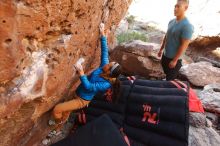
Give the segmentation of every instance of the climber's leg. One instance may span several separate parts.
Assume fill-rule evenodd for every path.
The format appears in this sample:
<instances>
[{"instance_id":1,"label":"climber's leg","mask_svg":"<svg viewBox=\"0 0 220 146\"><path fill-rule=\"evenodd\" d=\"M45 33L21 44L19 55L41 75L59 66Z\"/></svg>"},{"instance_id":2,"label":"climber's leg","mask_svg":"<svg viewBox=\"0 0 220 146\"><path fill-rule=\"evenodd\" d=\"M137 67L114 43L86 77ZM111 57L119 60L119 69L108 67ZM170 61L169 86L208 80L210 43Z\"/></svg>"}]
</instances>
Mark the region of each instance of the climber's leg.
<instances>
[{"instance_id":1,"label":"climber's leg","mask_svg":"<svg viewBox=\"0 0 220 146\"><path fill-rule=\"evenodd\" d=\"M53 115L56 120L60 120L65 119L65 117L69 116L69 113L74 110L80 109L88 105L90 101L84 100L82 98L78 97L78 98L62 103L56 105L53 111Z\"/></svg>"}]
</instances>

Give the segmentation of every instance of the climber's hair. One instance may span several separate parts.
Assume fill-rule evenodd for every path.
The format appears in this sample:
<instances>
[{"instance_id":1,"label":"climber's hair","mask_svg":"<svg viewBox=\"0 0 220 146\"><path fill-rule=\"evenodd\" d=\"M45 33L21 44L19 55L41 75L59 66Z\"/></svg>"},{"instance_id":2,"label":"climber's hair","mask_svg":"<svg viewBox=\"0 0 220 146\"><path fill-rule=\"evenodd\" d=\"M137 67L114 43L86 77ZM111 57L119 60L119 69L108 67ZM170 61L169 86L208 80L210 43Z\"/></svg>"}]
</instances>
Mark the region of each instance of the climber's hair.
<instances>
[{"instance_id":1,"label":"climber's hair","mask_svg":"<svg viewBox=\"0 0 220 146\"><path fill-rule=\"evenodd\" d=\"M188 6L189 4L189 0L177 0L177 2L183 2L187 4Z\"/></svg>"}]
</instances>

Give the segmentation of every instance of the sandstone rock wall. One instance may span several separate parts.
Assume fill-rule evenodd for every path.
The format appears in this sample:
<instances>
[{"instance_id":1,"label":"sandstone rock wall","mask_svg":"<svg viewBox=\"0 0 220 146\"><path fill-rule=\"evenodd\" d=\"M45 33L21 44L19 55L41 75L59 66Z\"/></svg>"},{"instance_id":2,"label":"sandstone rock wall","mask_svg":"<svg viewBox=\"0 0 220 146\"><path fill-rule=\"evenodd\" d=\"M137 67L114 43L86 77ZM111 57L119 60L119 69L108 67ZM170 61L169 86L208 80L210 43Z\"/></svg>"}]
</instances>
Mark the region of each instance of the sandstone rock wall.
<instances>
[{"instance_id":1,"label":"sandstone rock wall","mask_svg":"<svg viewBox=\"0 0 220 146\"><path fill-rule=\"evenodd\" d=\"M80 57L84 57L86 60L84 67L87 72L94 68L98 65L100 52L99 35L98 27L101 22L105 22L107 29L110 29L110 34L108 39L111 47L113 40L113 34L117 25L126 12L132 0L98 0L94 1L86 0L1 0L0 3L0 91L0 145L3 146L26 145L39 145L40 140L49 131L46 122L49 116L48 112L58 102L71 95L77 85L78 78L72 66Z\"/></svg>"}]
</instances>

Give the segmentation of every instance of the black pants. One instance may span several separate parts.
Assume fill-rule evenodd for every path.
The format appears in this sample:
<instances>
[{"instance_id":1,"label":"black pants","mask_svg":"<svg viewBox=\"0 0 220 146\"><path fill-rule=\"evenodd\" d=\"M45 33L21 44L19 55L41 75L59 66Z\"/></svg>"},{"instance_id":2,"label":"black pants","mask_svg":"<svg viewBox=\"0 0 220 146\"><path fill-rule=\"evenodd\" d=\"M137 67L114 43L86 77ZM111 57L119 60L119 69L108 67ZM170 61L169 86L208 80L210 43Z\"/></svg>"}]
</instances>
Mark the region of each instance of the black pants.
<instances>
[{"instance_id":1,"label":"black pants","mask_svg":"<svg viewBox=\"0 0 220 146\"><path fill-rule=\"evenodd\" d=\"M161 61L162 66L165 74L166 74L166 79L167 81L176 79L178 75L179 71L182 66L182 59L179 59L175 67L173 68L169 68L169 65L172 60L173 59L167 58L167 57L163 55Z\"/></svg>"}]
</instances>

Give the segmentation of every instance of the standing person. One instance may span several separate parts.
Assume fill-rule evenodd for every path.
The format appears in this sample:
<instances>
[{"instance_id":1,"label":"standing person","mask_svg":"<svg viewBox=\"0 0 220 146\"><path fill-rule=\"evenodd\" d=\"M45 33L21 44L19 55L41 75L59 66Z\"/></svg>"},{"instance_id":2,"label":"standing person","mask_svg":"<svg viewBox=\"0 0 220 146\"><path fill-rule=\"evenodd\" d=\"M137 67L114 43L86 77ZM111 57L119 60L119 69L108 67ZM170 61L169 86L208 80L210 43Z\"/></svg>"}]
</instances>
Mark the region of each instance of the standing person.
<instances>
[{"instance_id":1,"label":"standing person","mask_svg":"<svg viewBox=\"0 0 220 146\"><path fill-rule=\"evenodd\" d=\"M164 72L166 75L166 80L172 80L176 79L180 69L182 65L182 61L181 57L185 52L189 44L193 34L194 28L188 19L185 15L186 10L187 11L189 4L189 0L177 0L174 11L174 16L175 14L176 18L170 21L168 25L168 29L166 34L165 36L159 52L158 53L158 57L162 57L161 62Z\"/></svg>"}]
</instances>

